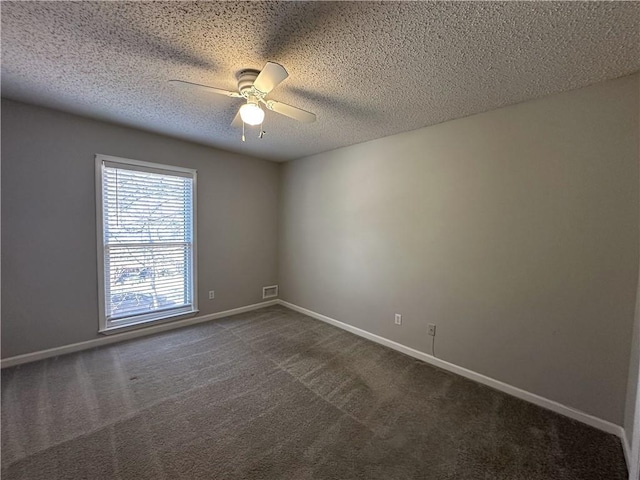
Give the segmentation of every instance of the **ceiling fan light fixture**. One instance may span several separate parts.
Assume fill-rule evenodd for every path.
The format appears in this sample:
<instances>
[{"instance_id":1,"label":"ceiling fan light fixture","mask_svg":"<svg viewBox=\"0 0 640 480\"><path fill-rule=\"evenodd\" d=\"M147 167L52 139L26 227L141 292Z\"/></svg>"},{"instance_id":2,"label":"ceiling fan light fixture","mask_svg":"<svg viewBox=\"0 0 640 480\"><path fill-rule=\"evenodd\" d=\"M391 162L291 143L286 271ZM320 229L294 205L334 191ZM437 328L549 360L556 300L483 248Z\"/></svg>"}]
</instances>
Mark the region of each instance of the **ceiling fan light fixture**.
<instances>
[{"instance_id":1,"label":"ceiling fan light fixture","mask_svg":"<svg viewBox=\"0 0 640 480\"><path fill-rule=\"evenodd\" d=\"M249 102L240 107L239 112L243 122L249 125L253 126L258 125L262 123L264 119L265 113L260 107L257 103Z\"/></svg>"}]
</instances>

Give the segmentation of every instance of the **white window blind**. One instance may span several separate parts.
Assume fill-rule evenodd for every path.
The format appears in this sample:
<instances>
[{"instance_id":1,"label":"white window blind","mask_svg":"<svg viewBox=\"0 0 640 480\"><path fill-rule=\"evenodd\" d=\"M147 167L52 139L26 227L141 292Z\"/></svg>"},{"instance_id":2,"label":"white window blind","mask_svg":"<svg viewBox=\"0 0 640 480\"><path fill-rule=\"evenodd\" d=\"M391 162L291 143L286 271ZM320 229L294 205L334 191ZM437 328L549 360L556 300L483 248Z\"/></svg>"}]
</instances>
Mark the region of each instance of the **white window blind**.
<instances>
[{"instance_id":1,"label":"white window blind","mask_svg":"<svg viewBox=\"0 0 640 480\"><path fill-rule=\"evenodd\" d=\"M103 297L101 331L196 312L195 285L195 263L194 226L195 171L98 155L97 161L100 172L99 187L101 195L98 200L101 218L102 282Z\"/></svg>"}]
</instances>

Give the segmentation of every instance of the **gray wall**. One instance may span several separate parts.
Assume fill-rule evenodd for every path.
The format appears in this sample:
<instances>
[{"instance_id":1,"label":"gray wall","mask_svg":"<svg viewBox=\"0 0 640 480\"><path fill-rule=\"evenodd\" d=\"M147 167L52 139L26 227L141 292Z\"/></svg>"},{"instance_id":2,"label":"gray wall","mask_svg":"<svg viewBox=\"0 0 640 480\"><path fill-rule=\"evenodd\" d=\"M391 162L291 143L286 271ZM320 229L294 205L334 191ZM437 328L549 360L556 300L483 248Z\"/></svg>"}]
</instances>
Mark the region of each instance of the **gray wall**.
<instances>
[{"instance_id":1,"label":"gray wall","mask_svg":"<svg viewBox=\"0 0 640 480\"><path fill-rule=\"evenodd\" d=\"M638 74L585 88L290 162L282 167L281 182L279 273L282 299L424 352L432 351L426 323L437 323L436 356L453 363L621 425L623 421L638 268ZM393 324L393 313L403 314L402 327Z\"/></svg>"},{"instance_id":2,"label":"gray wall","mask_svg":"<svg viewBox=\"0 0 640 480\"><path fill-rule=\"evenodd\" d=\"M277 283L277 245L278 164L151 134L2 99L2 358L92 339L98 337L97 269L94 154L98 153L198 169L198 263L199 307L201 315L261 302L262 286ZM207 290L216 290L216 300L208 300Z\"/></svg>"}]
</instances>

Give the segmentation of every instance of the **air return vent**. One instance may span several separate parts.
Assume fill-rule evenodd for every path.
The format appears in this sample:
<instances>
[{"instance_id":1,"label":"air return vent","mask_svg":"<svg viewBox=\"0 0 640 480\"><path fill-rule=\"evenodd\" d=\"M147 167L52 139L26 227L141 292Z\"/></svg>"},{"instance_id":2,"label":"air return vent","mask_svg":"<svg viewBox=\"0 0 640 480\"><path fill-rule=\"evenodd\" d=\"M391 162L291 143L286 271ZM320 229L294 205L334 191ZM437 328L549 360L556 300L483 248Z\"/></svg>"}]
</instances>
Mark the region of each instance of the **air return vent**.
<instances>
[{"instance_id":1,"label":"air return vent","mask_svg":"<svg viewBox=\"0 0 640 480\"><path fill-rule=\"evenodd\" d=\"M278 295L278 285L272 285L274 286L269 286L263 287L263 299L271 298L273 297L277 297Z\"/></svg>"}]
</instances>

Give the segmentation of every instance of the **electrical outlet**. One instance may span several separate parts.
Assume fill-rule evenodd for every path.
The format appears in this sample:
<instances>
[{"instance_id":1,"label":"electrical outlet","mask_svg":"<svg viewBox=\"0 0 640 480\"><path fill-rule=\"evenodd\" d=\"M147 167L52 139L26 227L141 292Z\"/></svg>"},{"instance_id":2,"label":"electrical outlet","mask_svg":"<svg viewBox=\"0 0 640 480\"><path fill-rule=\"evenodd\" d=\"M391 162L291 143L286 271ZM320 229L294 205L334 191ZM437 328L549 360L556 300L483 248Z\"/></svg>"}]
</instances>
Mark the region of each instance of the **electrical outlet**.
<instances>
[{"instance_id":1,"label":"electrical outlet","mask_svg":"<svg viewBox=\"0 0 640 480\"><path fill-rule=\"evenodd\" d=\"M395 323L397 325L401 325L402 323L402 315L400 314L395 314L394 324Z\"/></svg>"},{"instance_id":2,"label":"electrical outlet","mask_svg":"<svg viewBox=\"0 0 640 480\"><path fill-rule=\"evenodd\" d=\"M436 325L434 324L429 324L428 327L428 335L431 336L435 336L436 334Z\"/></svg>"},{"instance_id":3,"label":"electrical outlet","mask_svg":"<svg viewBox=\"0 0 640 480\"><path fill-rule=\"evenodd\" d=\"M211 290L213 291L209 291L209 300L211 300L215 298L215 291Z\"/></svg>"}]
</instances>

